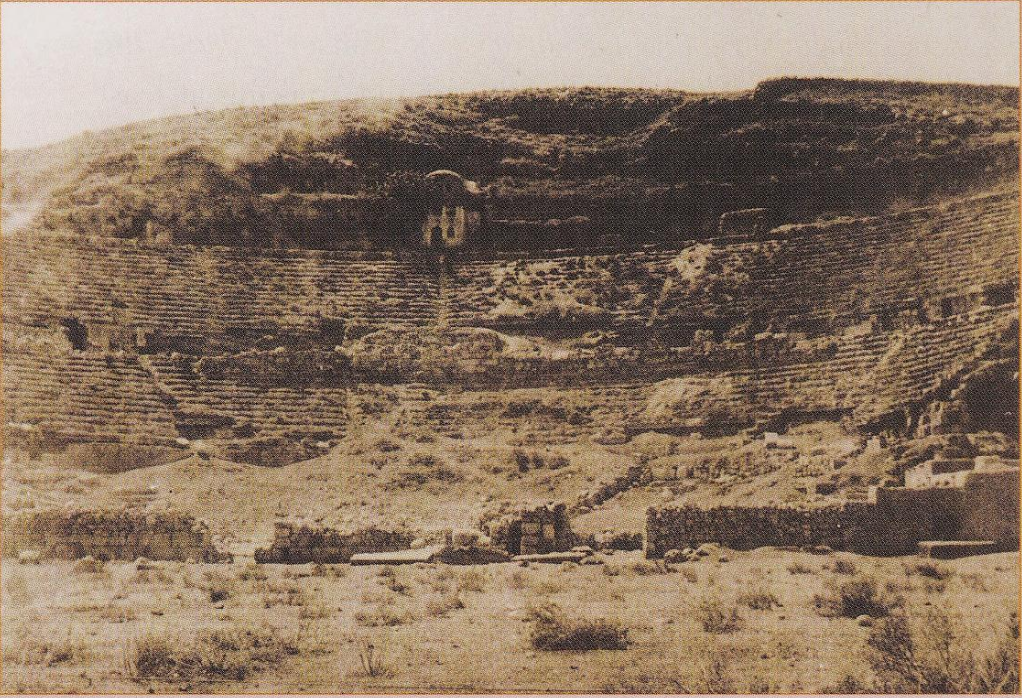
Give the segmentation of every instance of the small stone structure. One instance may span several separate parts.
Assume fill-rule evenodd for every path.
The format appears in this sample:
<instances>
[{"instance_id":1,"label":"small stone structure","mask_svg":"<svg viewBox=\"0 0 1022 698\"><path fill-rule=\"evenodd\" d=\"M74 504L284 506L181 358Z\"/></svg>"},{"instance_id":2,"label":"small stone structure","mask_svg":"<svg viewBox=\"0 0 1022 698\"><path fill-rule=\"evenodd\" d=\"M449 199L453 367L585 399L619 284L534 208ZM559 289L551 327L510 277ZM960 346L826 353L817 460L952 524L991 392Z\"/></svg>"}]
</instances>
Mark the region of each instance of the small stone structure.
<instances>
[{"instance_id":1,"label":"small stone structure","mask_svg":"<svg viewBox=\"0 0 1022 698\"><path fill-rule=\"evenodd\" d=\"M54 510L6 517L3 524L2 552L5 557L16 557L26 551L37 551L44 558L74 559L89 556L104 560L132 560L143 557L155 560L192 560L210 563L230 560L230 555L220 551L213 545L208 527L189 515L173 512L138 512L123 510L97 510L63 511Z\"/></svg>"},{"instance_id":2,"label":"small stone structure","mask_svg":"<svg viewBox=\"0 0 1022 698\"><path fill-rule=\"evenodd\" d=\"M490 537L493 547L505 550L511 555L533 555L570 550L575 543L575 536L571 530L565 503L549 503L544 505L523 507L516 511L493 521L482 524Z\"/></svg>"},{"instance_id":3,"label":"small stone structure","mask_svg":"<svg viewBox=\"0 0 1022 698\"><path fill-rule=\"evenodd\" d=\"M651 508L647 511L645 551L648 558L660 558L668 551L714 542L736 549L749 549L762 546L826 546L869 554L903 554L915 551L919 543L925 541L990 541L997 550L1017 550L1019 545L1019 473L1017 468L992 472L967 472L960 487L903 488L877 488L874 502L854 503L810 508L776 507L720 507L705 509L690 506Z\"/></svg>"},{"instance_id":4,"label":"small stone structure","mask_svg":"<svg viewBox=\"0 0 1022 698\"><path fill-rule=\"evenodd\" d=\"M905 475L905 486L911 488L944 487L962 487L970 474L976 472L1000 472L1018 469L1018 464L996 456L977 456L973 458L933 458L906 470Z\"/></svg>"},{"instance_id":5,"label":"small stone structure","mask_svg":"<svg viewBox=\"0 0 1022 698\"><path fill-rule=\"evenodd\" d=\"M257 563L274 563L293 564L316 563L328 564L349 562L353 555L364 553L379 553L401 551L409 548L414 537L411 533L387 531L371 527L348 533L325 527L314 527L304 524L288 522L275 522L274 539L270 547L258 549L253 553Z\"/></svg>"},{"instance_id":6,"label":"small stone structure","mask_svg":"<svg viewBox=\"0 0 1022 698\"><path fill-rule=\"evenodd\" d=\"M422 225L422 242L425 247L444 248L453 248L460 247L478 231L482 223L482 193L477 184L450 170L437 170L426 176L426 195L428 206Z\"/></svg>"}]
</instances>

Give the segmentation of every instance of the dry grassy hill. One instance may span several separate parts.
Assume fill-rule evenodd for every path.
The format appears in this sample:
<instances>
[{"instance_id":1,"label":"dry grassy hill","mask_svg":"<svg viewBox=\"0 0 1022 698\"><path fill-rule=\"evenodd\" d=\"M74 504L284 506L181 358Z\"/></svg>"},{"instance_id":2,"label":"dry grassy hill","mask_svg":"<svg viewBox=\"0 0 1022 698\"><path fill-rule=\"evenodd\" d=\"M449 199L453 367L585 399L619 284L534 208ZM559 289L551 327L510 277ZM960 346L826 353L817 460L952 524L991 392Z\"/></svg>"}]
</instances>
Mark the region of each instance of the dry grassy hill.
<instances>
[{"instance_id":1,"label":"dry grassy hill","mask_svg":"<svg viewBox=\"0 0 1022 698\"><path fill-rule=\"evenodd\" d=\"M992 186L1017 172L1018 93L1014 88L820 79L782 79L765 82L748 92L710 95L668 91L591 88L457 94L393 101L353 101L227 110L152 121L81 136L36 150L5 151L3 201L7 226L137 238L148 231L170 230L175 239L203 244L363 246L364 219L357 226L338 212L338 197L354 197L371 209L372 245L401 245L422 174L449 167L489 187L493 217L537 219L587 217L592 236L629 223L628 243L707 234L723 211L768 205L780 221L803 221L825 215L871 213Z\"/></svg>"}]
</instances>

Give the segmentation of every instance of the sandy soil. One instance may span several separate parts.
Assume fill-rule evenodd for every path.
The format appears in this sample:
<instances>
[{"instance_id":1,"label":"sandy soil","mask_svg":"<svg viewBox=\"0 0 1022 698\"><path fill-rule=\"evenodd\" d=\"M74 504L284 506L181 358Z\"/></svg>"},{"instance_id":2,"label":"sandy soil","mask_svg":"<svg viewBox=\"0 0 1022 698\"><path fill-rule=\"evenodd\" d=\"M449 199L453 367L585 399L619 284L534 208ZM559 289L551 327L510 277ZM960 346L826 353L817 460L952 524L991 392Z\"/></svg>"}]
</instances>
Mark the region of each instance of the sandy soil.
<instances>
[{"instance_id":1,"label":"sandy soil","mask_svg":"<svg viewBox=\"0 0 1022 698\"><path fill-rule=\"evenodd\" d=\"M81 571L73 563L3 564L3 691L175 692L554 691L727 691L816 692L872 682L866 642L871 629L852 618L821 616L813 599L833 585L867 576L876 580L879 596L918 620L943 610L960 631L959 645L980 654L1005 633L1010 611L1018 606L1019 555L1006 553L938 563L941 581L918 570L919 558L869 558L839 552L822 555L762 548L750 552L722 551L666 572L632 552L599 557L603 564L460 567L421 564L394 568L334 566L254 566L242 559L228 566L160 562L140 572L134 563L108 563L99 571ZM626 650L546 651L531 647L529 610L555 602L570 618L614 621L628 632ZM257 655L222 641L202 671L178 668L176 677L140 676L138 649L164 638L176 649L195 646L199 636L213 629L249 630L265 644ZM737 629L708 633L701 623L706 605L737 613ZM753 610L753 596L767 600L770 609ZM372 644L373 657L368 675L363 663Z\"/></svg>"}]
</instances>

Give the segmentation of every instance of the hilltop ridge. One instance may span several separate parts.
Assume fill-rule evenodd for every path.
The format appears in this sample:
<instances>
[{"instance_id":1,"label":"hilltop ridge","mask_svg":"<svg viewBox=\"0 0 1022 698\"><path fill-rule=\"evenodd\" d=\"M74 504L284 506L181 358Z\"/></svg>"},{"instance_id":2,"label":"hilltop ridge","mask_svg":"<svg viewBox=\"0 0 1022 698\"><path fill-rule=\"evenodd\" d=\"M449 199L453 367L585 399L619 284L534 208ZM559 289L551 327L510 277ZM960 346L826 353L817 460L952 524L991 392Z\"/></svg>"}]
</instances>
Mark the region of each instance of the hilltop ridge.
<instances>
[{"instance_id":1,"label":"hilltop ridge","mask_svg":"<svg viewBox=\"0 0 1022 698\"><path fill-rule=\"evenodd\" d=\"M713 232L721 212L769 205L775 222L798 222L836 215L878 213L1008 183L1017 173L1018 89L1006 87L855 80L780 78L738 93L700 94L681 91L581 87L453 94L396 100L354 100L232 109L143 122L80 136L39 149L3 151L4 228L132 238L170 233L176 243L290 247L391 248L411 245L423 175L435 169L453 169L486 189L488 213L495 220L529 223L543 234L514 238L517 245L592 244L609 236L632 243L703 237ZM576 221L550 234L550 222Z\"/></svg>"}]
</instances>

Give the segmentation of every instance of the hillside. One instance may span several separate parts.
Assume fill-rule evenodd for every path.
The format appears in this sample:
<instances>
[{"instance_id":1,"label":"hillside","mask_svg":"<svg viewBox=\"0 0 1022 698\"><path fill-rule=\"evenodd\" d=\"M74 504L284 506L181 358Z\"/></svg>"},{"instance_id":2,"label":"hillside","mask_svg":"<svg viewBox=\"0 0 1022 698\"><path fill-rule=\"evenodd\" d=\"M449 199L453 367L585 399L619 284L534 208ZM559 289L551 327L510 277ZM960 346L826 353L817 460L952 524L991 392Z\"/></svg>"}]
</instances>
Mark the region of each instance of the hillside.
<instances>
[{"instance_id":1,"label":"hillside","mask_svg":"<svg viewBox=\"0 0 1022 698\"><path fill-rule=\"evenodd\" d=\"M1018 92L1015 88L820 79L777 79L742 93L697 94L672 91L596 88L488 92L385 101L353 101L238 109L162 119L80 136L40 149L3 152L3 207L5 228L131 238L168 236L175 241L202 244L342 248L408 247L417 222L423 175L436 169L453 169L486 189L488 218L506 224L481 241L488 245L559 246L615 241L624 245L703 237L713 232L721 212L767 206L774 223L807 221L837 215L866 215L994 187L1017 175ZM526 223L524 241L512 235L514 221ZM574 226L550 224L574 219Z\"/></svg>"}]
</instances>

